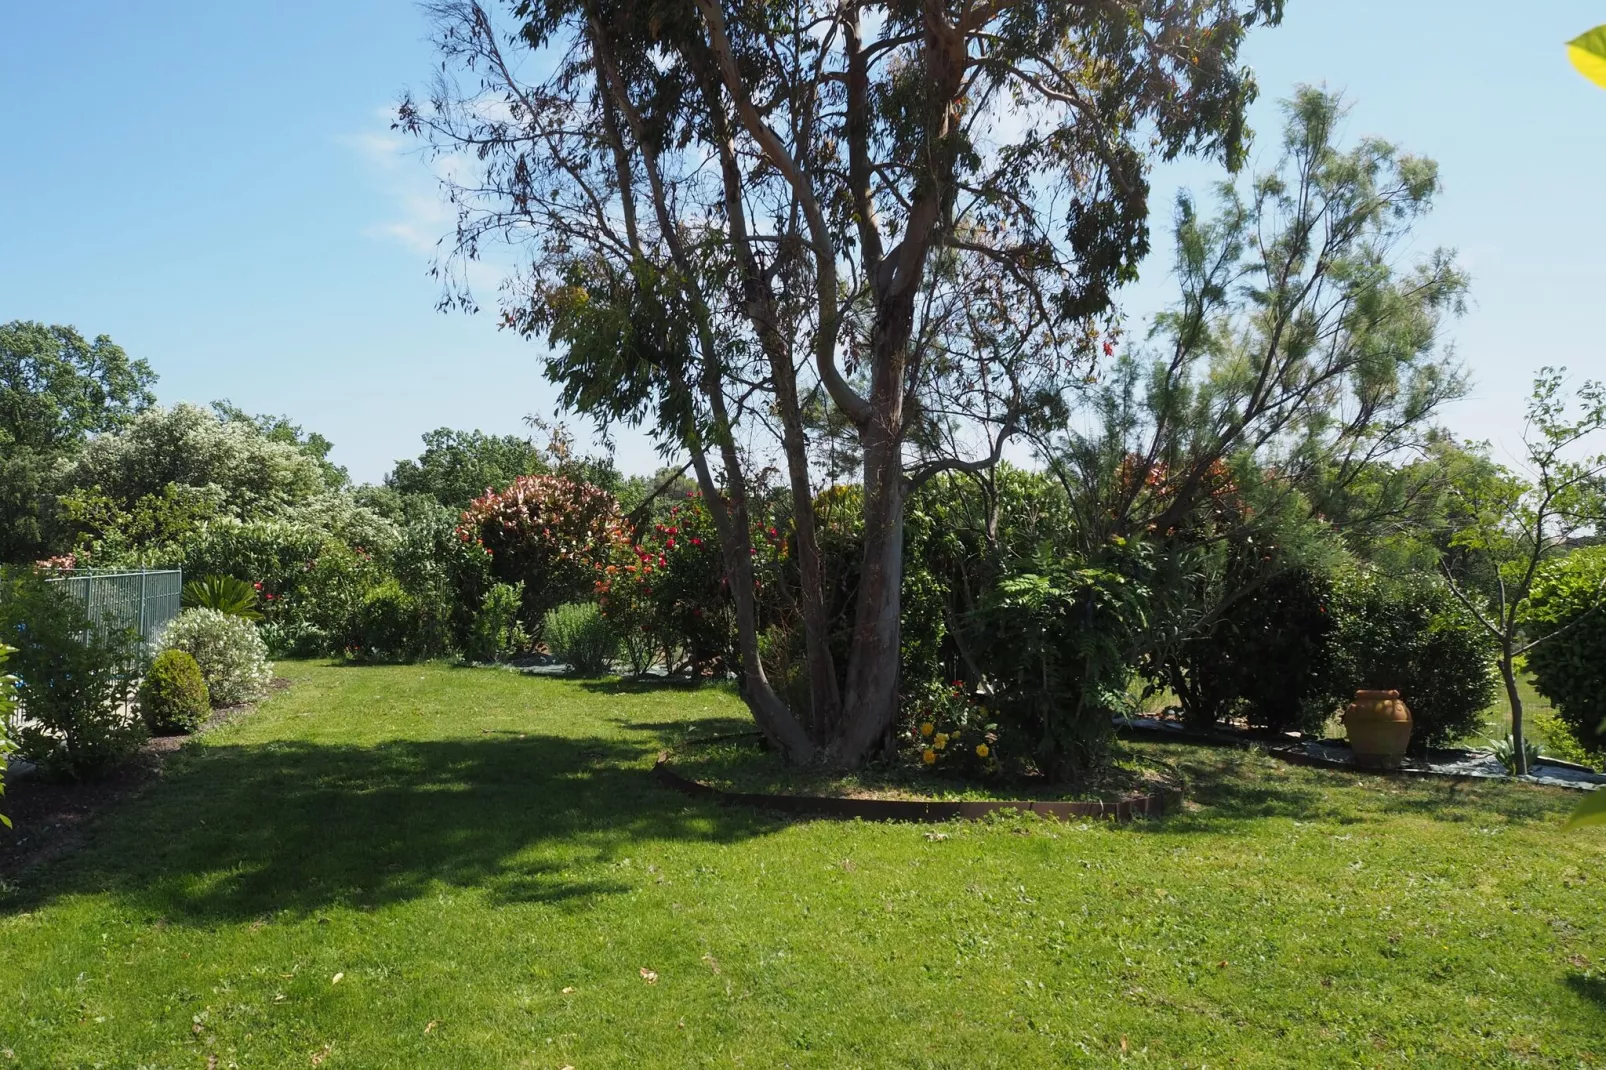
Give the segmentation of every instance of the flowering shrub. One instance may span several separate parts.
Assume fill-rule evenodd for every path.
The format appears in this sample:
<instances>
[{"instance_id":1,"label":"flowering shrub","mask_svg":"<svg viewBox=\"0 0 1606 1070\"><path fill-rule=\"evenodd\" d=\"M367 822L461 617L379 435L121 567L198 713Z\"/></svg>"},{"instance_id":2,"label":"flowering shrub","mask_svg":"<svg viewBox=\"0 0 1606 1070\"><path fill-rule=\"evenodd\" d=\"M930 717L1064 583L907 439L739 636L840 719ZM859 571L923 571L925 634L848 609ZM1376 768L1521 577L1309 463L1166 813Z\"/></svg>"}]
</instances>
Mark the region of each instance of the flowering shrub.
<instances>
[{"instance_id":1,"label":"flowering shrub","mask_svg":"<svg viewBox=\"0 0 1606 1070\"><path fill-rule=\"evenodd\" d=\"M491 556L492 573L499 582L524 584L523 618L533 631L539 630L549 608L590 596L598 568L612 562L617 546L627 537L615 498L596 487L555 476L521 476L500 493L488 493L470 504L457 531L460 542L482 546Z\"/></svg>"},{"instance_id":2,"label":"flowering shrub","mask_svg":"<svg viewBox=\"0 0 1606 1070\"><path fill-rule=\"evenodd\" d=\"M904 727L900 736L916 763L926 767L974 776L988 776L999 772L1003 755L999 750L1000 727L988 710L966 692L964 682L957 680L948 685L930 684L904 697Z\"/></svg>"},{"instance_id":3,"label":"flowering shrub","mask_svg":"<svg viewBox=\"0 0 1606 1070\"><path fill-rule=\"evenodd\" d=\"M272 675L272 666L267 660L266 645L251 622L210 609L196 608L183 611L163 632L160 642L162 650L178 649L190 654L200 666L214 706L225 706L256 699L265 694Z\"/></svg>"},{"instance_id":4,"label":"flowering shrub","mask_svg":"<svg viewBox=\"0 0 1606 1070\"><path fill-rule=\"evenodd\" d=\"M712 518L700 495L695 493L670 509L667 520L637 534L634 540L616 542L612 561L597 564L594 592L602 612L624 638L626 656L635 671L643 671L660 657L671 671L688 666L698 672L721 672L734 661L734 620L724 576L724 564ZM755 546L763 544L763 530L755 538Z\"/></svg>"}]
</instances>

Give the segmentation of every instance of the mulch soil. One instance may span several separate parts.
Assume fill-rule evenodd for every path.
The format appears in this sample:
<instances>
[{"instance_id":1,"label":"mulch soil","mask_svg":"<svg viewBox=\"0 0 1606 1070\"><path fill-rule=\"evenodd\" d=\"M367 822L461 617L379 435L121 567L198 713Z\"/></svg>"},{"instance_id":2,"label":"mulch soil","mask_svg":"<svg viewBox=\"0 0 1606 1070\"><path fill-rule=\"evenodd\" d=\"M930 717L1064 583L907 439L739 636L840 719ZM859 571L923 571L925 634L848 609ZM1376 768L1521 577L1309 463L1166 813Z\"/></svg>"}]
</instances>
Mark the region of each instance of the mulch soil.
<instances>
[{"instance_id":1,"label":"mulch soil","mask_svg":"<svg viewBox=\"0 0 1606 1070\"><path fill-rule=\"evenodd\" d=\"M85 830L98 815L134 796L162 775L166 759L184 746L191 736L160 736L151 738L131 760L107 775L91 781L56 780L36 773L6 783L0 809L12 822L11 830L0 824L0 881L42 862L66 854L81 843ZM206 732L253 712L256 704L242 704L216 710L198 732ZM290 687L289 681L276 678L271 684L274 692Z\"/></svg>"}]
</instances>

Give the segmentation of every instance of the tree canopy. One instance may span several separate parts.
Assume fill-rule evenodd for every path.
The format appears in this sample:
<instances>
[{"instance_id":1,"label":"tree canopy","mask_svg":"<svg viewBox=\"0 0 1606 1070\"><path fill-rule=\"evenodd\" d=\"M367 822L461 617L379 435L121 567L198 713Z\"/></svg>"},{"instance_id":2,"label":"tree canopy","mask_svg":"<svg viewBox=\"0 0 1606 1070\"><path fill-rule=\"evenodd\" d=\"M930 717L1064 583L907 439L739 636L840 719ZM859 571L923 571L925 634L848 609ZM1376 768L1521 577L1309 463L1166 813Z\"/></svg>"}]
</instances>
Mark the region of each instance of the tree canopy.
<instances>
[{"instance_id":1,"label":"tree canopy","mask_svg":"<svg viewBox=\"0 0 1606 1070\"><path fill-rule=\"evenodd\" d=\"M505 323L555 343L548 369L568 404L604 420L648 421L666 441L688 451L717 526L736 600L745 694L763 731L795 760L855 765L886 733L896 710L904 501L911 487L943 470L978 470L996 462L1010 436L1057 412L1067 375L1096 358L1114 292L1148 251L1147 169L1151 160L1195 152L1237 168L1246 150L1244 110L1256 87L1236 55L1249 27L1281 18L1281 0L1137 0L1096 4L1005 1L979 4L554 2L509 4L510 34L475 0L434 4L444 71L427 100L404 99L397 121L446 152L472 151L478 167L450 190L460 209L454 252L470 259L489 241L510 241L529 256L506 290ZM749 486L758 455L784 460L800 571L810 709L789 709L766 679L750 597ZM811 431L833 418L849 430L862 463L863 548L848 664L838 667L830 652L814 501ZM551 70L534 84L516 72Z\"/></svg>"}]
</instances>

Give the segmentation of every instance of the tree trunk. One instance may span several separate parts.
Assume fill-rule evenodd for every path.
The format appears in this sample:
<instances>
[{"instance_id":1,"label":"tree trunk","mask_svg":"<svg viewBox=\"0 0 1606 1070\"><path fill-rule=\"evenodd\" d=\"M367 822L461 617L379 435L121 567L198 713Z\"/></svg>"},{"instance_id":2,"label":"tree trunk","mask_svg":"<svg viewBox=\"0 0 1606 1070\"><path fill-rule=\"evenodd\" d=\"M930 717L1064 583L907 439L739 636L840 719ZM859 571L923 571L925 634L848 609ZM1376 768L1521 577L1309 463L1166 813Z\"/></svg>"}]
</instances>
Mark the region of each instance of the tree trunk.
<instances>
[{"instance_id":1,"label":"tree trunk","mask_svg":"<svg viewBox=\"0 0 1606 1070\"><path fill-rule=\"evenodd\" d=\"M1510 640L1503 641L1499 665L1506 689L1511 711L1511 735L1514 751L1513 762L1516 775L1525 777L1529 772L1525 746L1525 737L1523 721L1523 706L1514 669L1514 659Z\"/></svg>"},{"instance_id":2,"label":"tree trunk","mask_svg":"<svg viewBox=\"0 0 1606 1070\"><path fill-rule=\"evenodd\" d=\"M807 452L807 440L802 418L793 359L782 330L776 296L753 251L748 230L734 143L728 130L719 86L711 71L698 64L720 154L721 170L732 246L741 271L743 309L752 325L769 363L782 430L782 441L793 503L794 537L800 580L799 607L804 626L805 651L809 685L810 710L793 710L793 715L806 718L814 742L822 743L835 731L840 717L840 691L829 643L829 621L824 592L823 563L818 538Z\"/></svg>"},{"instance_id":3,"label":"tree trunk","mask_svg":"<svg viewBox=\"0 0 1606 1070\"><path fill-rule=\"evenodd\" d=\"M828 752L827 761L843 769L857 766L877 747L894 723L898 709L902 561L905 491L900 442L896 435L874 435L881 440L867 444L864 478L864 548L841 727Z\"/></svg>"}]
</instances>

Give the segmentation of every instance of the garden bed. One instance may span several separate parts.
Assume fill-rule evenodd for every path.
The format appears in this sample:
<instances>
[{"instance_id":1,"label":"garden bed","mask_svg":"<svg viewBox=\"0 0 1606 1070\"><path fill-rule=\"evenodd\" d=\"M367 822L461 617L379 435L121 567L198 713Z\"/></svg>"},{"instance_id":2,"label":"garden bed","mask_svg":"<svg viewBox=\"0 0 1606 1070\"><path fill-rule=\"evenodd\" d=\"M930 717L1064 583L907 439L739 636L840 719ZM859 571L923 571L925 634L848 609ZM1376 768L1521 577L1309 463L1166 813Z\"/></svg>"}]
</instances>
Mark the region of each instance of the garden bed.
<instances>
[{"instance_id":1,"label":"garden bed","mask_svg":"<svg viewBox=\"0 0 1606 1070\"><path fill-rule=\"evenodd\" d=\"M887 821L938 821L981 818L998 811L1026 811L1058 818L1100 818L1128 820L1138 816L1155 816L1180 808L1183 796L1180 776L1156 763L1132 759L1113 765L1097 783L1068 787L1017 781L997 783L923 775L920 770L890 764L847 773L793 768L759 746L758 735L701 740L660 754L653 775L675 790L728 803L792 813Z\"/></svg>"},{"instance_id":2,"label":"garden bed","mask_svg":"<svg viewBox=\"0 0 1606 1070\"><path fill-rule=\"evenodd\" d=\"M1216 746L1262 746L1269 755L1285 761L1372 774L1418 775L1509 780L1514 779L1488 749L1435 748L1420 756L1408 756L1398 769L1382 770L1357 766L1347 741L1333 739L1305 739L1296 733L1276 734L1220 724L1210 731L1198 731L1171 719L1151 717L1122 718L1117 721L1120 732L1128 738L1160 739ZM1592 790L1606 783L1606 776L1578 764L1541 756L1524 782L1578 790Z\"/></svg>"},{"instance_id":3,"label":"garden bed","mask_svg":"<svg viewBox=\"0 0 1606 1070\"><path fill-rule=\"evenodd\" d=\"M162 773L165 760L183 747L194 735L163 735L151 737L129 761L100 779L85 781L51 779L38 775L31 763L13 761L7 770L3 811L12 821L13 829L0 828L0 879L16 873L24 867L67 853L78 843L83 828L96 816L129 798ZM253 712L259 703L244 703L215 709L196 734L211 731ZM291 687L289 681L276 677L270 686L275 693Z\"/></svg>"}]
</instances>

